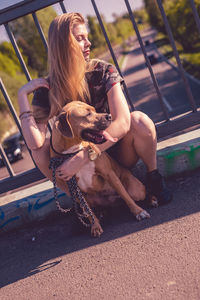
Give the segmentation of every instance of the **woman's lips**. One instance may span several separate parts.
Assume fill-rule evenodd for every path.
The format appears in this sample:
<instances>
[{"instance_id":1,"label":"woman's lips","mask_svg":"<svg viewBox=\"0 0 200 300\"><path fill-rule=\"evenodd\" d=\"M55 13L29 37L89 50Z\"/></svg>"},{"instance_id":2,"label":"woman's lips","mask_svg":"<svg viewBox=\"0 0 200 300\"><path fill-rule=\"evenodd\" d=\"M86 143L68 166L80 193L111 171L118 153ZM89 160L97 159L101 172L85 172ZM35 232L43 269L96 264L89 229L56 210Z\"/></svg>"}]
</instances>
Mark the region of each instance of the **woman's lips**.
<instances>
[{"instance_id":1,"label":"woman's lips","mask_svg":"<svg viewBox=\"0 0 200 300\"><path fill-rule=\"evenodd\" d=\"M90 50L88 50L84 51L85 56L86 55L89 55L90 54Z\"/></svg>"}]
</instances>

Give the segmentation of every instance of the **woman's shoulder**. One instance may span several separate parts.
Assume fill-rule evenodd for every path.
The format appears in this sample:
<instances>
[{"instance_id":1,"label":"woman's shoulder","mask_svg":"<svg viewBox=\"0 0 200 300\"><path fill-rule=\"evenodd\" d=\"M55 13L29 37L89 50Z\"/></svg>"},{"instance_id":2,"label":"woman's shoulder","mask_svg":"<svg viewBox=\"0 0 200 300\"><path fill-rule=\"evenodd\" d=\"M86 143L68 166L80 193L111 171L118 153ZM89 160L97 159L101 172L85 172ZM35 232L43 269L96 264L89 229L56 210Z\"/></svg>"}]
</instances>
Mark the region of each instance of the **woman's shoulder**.
<instances>
[{"instance_id":1,"label":"woman's shoulder","mask_svg":"<svg viewBox=\"0 0 200 300\"><path fill-rule=\"evenodd\" d=\"M88 71L103 71L107 69L109 67L114 67L114 65L113 64L103 60L99 59L91 59L89 63Z\"/></svg>"},{"instance_id":2,"label":"woman's shoulder","mask_svg":"<svg viewBox=\"0 0 200 300\"><path fill-rule=\"evenodd\" d=\"M98 82L108 76L106 75L108 74L114 73L118 74L118 72L115 66L111 63L107 62L103 60L97 59L92 59L89 63L88 69L86 73L86 77L89 82L95 80L95 81L98 80Z\"/></svg>"}]
</instances>

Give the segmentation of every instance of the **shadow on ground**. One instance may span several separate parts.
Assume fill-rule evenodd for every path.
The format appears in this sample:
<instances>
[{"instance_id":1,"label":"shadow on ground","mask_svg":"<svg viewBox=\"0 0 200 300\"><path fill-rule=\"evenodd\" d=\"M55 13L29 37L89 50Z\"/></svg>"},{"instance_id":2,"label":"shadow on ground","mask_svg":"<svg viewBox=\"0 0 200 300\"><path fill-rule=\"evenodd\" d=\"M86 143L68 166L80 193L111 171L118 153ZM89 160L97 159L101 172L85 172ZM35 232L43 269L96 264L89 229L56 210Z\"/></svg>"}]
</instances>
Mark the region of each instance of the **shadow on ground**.
<instances>
[{"instance_id":1,"label":"shadow on ground","mask_svg":"<svg viewBox=\"0 0 200 300\"><path fill-rule=\"evenodd\" d=\"M0 286L2 287L37 273L42 272L57 265L62 261L61 257L75 251L80 251L85 248L107 242L111 240L118 239L126 235L135 234L140 231L168 222L175 221L188 215L196 213L200 211L200 170L198 170L180 177L172 178L167 182L169 186L174 192L174 199L170 204L154 209L148 209L152 218L137 222L124 205L119 209L109 209L102 223L104 231L103 235L99 238L94 238L90 237L90 233L75 221L74 217L70 217L60 214L50 220L36 224L32 227L26 228L1 236L0 261Z\"/></svg>"}]
</instances>

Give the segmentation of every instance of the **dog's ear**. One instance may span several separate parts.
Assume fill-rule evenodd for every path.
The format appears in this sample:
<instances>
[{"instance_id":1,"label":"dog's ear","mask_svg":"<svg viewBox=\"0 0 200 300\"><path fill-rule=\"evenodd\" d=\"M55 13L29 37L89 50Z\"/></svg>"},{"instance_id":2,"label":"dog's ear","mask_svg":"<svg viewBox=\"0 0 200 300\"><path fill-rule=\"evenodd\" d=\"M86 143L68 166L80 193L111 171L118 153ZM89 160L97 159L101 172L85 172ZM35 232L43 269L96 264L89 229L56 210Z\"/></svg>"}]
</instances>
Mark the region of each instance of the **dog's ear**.
<instances>
[{"instance_id":1,"label":"dog's ear","mask_svg":"<svg viewBox=\"0 0 200 300\"><path fill-rule=\"evenodd\" d=\"M59 116L58 115L56 122L55 120L55 125L58 130L59 130L61 134L67 137L72 138L74 137L72 129L68 119L68 114L65 112L61 112Z\"/></svg>"}]
</instances>

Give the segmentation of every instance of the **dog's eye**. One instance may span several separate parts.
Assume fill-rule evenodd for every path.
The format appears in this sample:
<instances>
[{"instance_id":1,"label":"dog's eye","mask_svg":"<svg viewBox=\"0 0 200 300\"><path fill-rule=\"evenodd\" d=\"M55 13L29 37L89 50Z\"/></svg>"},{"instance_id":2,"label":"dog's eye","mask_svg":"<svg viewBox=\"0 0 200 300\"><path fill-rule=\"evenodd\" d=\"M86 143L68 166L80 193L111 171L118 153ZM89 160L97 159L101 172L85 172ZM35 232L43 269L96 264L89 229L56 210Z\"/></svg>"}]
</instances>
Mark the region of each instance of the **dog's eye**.
<instances>
[{"instance_id":1,"label":"dog's eye","mask_svg":"<svg viewBox=\"0 0 200 300\"><path fill-rule=\"evenodd\" d=\"M88 112L87 116L91 116L93 114L90 112Z\"/></svg>"}]
</instances>

